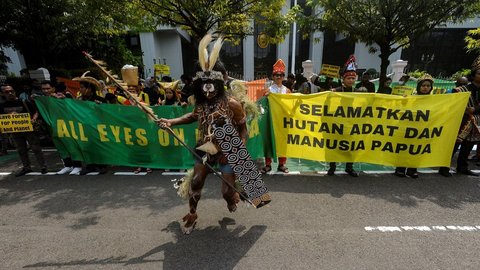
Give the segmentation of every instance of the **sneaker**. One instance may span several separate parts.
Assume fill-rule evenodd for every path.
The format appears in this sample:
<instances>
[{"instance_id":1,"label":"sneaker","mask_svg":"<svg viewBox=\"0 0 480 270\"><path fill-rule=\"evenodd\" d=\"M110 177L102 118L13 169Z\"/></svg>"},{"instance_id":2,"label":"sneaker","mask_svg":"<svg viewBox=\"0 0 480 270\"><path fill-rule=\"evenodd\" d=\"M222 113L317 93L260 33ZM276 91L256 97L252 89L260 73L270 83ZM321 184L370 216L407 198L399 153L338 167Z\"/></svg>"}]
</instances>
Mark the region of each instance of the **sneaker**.
<instances>
[{"instance_id":1,"label":"sneaker","mask_svg":"<svg viewBox=\"0 0 480 270\"><path fill-rule=\"evenodd\" d=\"M47 174L48 172L47 168L42 168L41 170L41 174Z\"/></svg>"},{"instance_id":2,"label":"sneaker","mask_svg":"<svg viewBox=\"0 0 480 270\"><path fill-rule=\"evenodd\" d=\"M84 168L86 169L82 169L79 173L79 175L86 175L92 172L95 172L95 169L89 168Z\"/></svg>"},{"instance_id":3,"label":"sneaker","mask_svg":"<svg viewBox=\"0 0 480 270\"><path fill-rule=\"evenodd\" d=\"M23 176L24 175L33 171L30 169L22 168L21 170L16 173L15 172L15 177Z\"/></svg>"},{"instance_id":4,"label":"sneaker","mask_svg":"<svg viewBox=\"0 0 480 270\"><path fill-rule=\"evenodd\" d=\"M64 168L57 172L55 173L58 175L63 175L71 172L74 168L72 167L64 167Z\"/></svg>"},{"instance_id":5,"label":"sneaker","mask_svg":"<svg viewBox=\"0 0 480 270\"><path fill-rule=\"evenodd\" d=\"M72 175L79 175L82 169L81 167L74 167L69 174Z\"/></svg>"}]
</instances>

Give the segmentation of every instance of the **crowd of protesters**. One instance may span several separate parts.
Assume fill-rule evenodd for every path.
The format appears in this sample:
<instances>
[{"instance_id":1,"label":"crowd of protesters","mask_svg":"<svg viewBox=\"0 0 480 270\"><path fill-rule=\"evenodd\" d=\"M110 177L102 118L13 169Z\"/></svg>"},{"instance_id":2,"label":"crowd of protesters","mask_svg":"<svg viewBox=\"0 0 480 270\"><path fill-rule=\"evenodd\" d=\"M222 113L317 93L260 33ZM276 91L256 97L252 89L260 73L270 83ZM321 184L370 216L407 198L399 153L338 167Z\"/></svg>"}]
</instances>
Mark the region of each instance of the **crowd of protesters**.
<instances>
[{"instance_id":1,"label":"crowd of protesters","mask_svg":"<svg viewBox=\"0 0 480 270\"><path fill-rule=\"evenodd\" d=\"M21 132L6 134L0 134L0 155L6 155L9 144L14 145L20 157L23 168L14 174L20 177L32 171L27 149L32 149L42 174L48 173L47 166L41 148L41 140L47 140L50 134L35 104L35 96L48 96L56 98L73 98L85 101L123 105L131 105L129 99L118 89L106 86L101 80L96 82L82 79L78 79L81 89L76 93L68 92L64 83L56 83L52 81L38 81L32 80L29 84L13 85L6 82L1 85L0 100L0 114L19 113L29 113L34 127L34 132ZM314 74L308 79L300 74L290 74L285 78L285 66L278 70L274 68L272 75L272 85L269 92L311 94L326 91L355 92L366 92L386 94L392 94L391 78L387 78L384 84L377 90L371 80L371 75L368 71L363 73L360 81L356 85L357 73L344 72L341 79L335 80L329 76L323 78ZM193 81L191 76L185 74L181 76L181 82L172 80L170 76L164 76L160 79L155 77L139 80L137 85L129 85L128 91L142 102L151 106L186 106L193 103ZM480 64L472 67L471 74L468 78L462 77L457 80L456 88L448 92L455 92L468 91L473 94L462 123L480 118L480 108L477 95L480 91ZM475 143L480 142L480 134L479 129L469 130L472 134L466 134L464 139L456 143L454 153L460 146L460 152L457 162L457 173L475 176L479 175L469 169L467 159ZM63 161L64 167L56 174L84 175L92 172L107 173L107 166L102 164L84 164L66 157ZM420 78L415 93L421 95L430 94L433 88L433 80L427 73L427 78ZM412 178L418 178L418 171L414 168L397 168L394 174L400 177L408 176ZM278 170L285 173L289 172L286 166L286 158L282 157L279 161ZM359 174L354 171L352 163L347 163L346 172L350 175L355 177ZM262 174L271 171L271 158L266 157L266 167L261 169ZM333 175L337 164L329 161L330 167L327 175ZM452 176L448 168L440 168L439 173L444 176ZM138 167L133 172L138 173L144 170L151 172L151 168L144 168ZM404 84L409 80L409 76L403 76L398 84ZM232 79L225 75L227 83ZM474 130L479 134L473 134Z\"/></svg>"},{"instance_id":2,"label":"crowd of protesters","mask_svg":"<svg viewBox=\"0 0 480 270\"><path fill-rule=\"evenodd\" d=\"M29 80L16 85L7 81L1 84L0 101L0 114L29 113L34 131L27 132L0 133L0 156L7 155L7 151L12 145L16 148L22 163L22 167L19 171L15 172L15 176L22 176L33 171L27 151L31 149L35 156L42 174L48 173L46 162L42 150L42 145L51 143L49 130L35 104L35 96L47 96L57 98L68 98L99 103L105 103L121 105L131 105L129 99L120 91L108 87L101 81L97 81L90 77L83 76L78 78L79 84L79 91L75 93L68 91L64 83L58 83L48 80L41 81L35 80ZM172 82L172 78L164 75L158 82L153 76L145 81L140 80L137 85L130 85L128 89L129 93L135 96L142 102L151 106L185 106L189 104L189 98L192 94L192 78L187 75L182 75L183 88L179 89L179 82ZM107 172L107 165L101 164L84 164L80 161L72 160L71 156L63 159L64 168L55 173L61 175L67 174L74 175L83 175L93 172L103 174ZM133 172L140 173L144 168L137 168ZM147 173L153 172L150 168L146 168ZM19 92L14 88L20 88Z\"/></svg>"}]
</instances>

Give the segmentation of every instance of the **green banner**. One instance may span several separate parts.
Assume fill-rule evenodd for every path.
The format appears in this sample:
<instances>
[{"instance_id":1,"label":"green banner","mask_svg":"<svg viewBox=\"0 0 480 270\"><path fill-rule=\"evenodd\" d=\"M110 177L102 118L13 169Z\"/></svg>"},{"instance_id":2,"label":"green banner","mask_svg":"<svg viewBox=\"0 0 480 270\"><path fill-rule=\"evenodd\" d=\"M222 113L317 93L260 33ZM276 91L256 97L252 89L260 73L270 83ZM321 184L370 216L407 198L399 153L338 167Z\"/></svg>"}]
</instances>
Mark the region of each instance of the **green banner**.
<instances>
[{"instance_id":1,"label":"green banner","mask_svg":"<svg viewBox=\"0 0 480 270\"><path fill-rule=\"evenodd\" d=\"M58 99L50 97L37 97L35 101L44 120L50 127L53 140L61 157L70 157L74 160L83 161L88 164L102 164L171 169L187 169L193 167L194 161L192 154L167 132L158 128L156 124L149 120L145 114L137 107L108 104L100 104L70 99ZM271 128L267 99L264 98L257 103L263 108L263 114L256 118L247 122L249 137L247 147L253 159L262 158L264 154L273 155ZM196 123L171 127L192 149L196 144L198 132ZM192 111L194 107L166 106L151 107L160 118L175 118Z\"/></svg>"}]
</instances>

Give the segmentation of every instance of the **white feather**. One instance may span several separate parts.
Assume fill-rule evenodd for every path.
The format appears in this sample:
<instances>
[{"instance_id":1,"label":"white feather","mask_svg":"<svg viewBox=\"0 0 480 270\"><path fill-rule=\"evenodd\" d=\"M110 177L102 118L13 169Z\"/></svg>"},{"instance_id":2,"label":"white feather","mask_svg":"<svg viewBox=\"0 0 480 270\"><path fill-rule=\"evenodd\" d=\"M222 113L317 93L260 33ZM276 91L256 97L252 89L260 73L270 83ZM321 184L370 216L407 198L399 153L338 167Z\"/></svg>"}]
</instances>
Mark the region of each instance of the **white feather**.
<instances>
[{"instance_id":1,"label":"white feather","mask_svg":"<svg viewBox=\"0 0 480 270\"><path fill-rule=\"evenodd\" d=\"M211 69L213 69L218 58L220 53L221 48L223 44L223 37L221 36L219 36L214 45L212 50L210 54L209 63L210 70Z\"/></svg>"},{"instance_id":2,"label":"white feather","mask_svg":"<svg viewBox=\"0 0 480 270\"><path fill-rule=\"evenodd\" d=\"M209 68L207 66L208 64L208 52L207 47L211 41L212 40L212 36L209 34L207 34L207 35L203 37L199 44L198 50L199 58L199 63L203 71L205 71Z\"/></svg>"}]
</instances>

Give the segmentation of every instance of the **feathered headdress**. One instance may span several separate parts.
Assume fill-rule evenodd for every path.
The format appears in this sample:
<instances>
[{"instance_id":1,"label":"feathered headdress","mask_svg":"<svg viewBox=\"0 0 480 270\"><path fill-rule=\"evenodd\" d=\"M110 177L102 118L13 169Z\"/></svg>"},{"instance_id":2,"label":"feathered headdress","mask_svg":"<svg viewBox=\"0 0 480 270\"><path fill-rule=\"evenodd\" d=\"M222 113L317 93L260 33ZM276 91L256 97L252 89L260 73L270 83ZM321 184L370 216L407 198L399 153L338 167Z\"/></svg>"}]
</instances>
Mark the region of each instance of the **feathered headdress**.
<instances>
[{"instance_id":1,"label":"feathered headdress","mask_svg":"<svg viewBox=\"0 0 480 270\"><path fill-rule=\"evenodd\" d=\"M219 56L221 48L223 44L223 37L218 37L209 56L208 50L208 46L212 40L211 34L208 34L204 37L203 37L199 44L198 50L199 58L199 63L202 70L196 73L194 80L198 79L207 80L205 79L219 80L223 80L223 74L217 71L213 71L213 69Z\"/></svg>"},{"instance_id":2,"label":"feathered headdress","mask_svg":"<svg viewBox=\"0 0 480 270\"><path fill-rule=\"evenodd\" d=\"M354 55L351 55L345 64L342 76L344 78L348 76L357 76L356 69L357 68L356 59Z\"/></svg>"}]
</instances>

